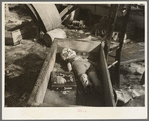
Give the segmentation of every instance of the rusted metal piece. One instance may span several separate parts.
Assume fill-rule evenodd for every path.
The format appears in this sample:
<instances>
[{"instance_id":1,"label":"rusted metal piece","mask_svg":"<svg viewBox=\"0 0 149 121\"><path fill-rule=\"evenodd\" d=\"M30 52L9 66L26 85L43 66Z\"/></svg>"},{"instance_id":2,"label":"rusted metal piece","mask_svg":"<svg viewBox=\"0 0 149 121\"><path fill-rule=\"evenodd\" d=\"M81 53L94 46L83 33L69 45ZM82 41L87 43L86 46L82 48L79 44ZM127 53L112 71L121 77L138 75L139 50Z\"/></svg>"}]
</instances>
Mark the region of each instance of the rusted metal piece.
<instances>
[{"instance_id":1,"label":"rusted metal piece","mask_svg":"<svg viewBox=\"0 0 149 121\"><path fill-rule=\"evenodd\" d=\"M28 8L32 11L33 14L35 19L36 19L42 30L42 31L46 33L47 32L53 29L58 28L61 24L61 18L57 9L55 5L53 4L27 4Z\"/></svg>"}]
</instances>

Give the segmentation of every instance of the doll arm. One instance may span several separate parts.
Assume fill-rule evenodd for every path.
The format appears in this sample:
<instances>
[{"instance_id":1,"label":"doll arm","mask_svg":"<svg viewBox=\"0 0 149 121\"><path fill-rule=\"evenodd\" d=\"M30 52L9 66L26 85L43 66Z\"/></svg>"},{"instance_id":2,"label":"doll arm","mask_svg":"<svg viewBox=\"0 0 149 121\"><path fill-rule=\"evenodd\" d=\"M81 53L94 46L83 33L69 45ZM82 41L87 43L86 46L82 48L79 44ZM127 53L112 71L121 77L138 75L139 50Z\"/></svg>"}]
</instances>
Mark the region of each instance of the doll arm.
<instances>
[{"instance_id":1,"label":"doll arm","mask_svg":"<svg viewBox=\"0 0 149 121\"><path fill-rule=\"evenodd\" d=\"M87 61L92 64L92 65L96 67L98 65L96 63L88 59L84 59Z\"/></svg>"},{"instance_id":2,"label":"doll arm","mask_svg":"<svg viewBox=\"0 0 149 121\"><path fill-rule=\"evenodd\" d=\"M69 63L68 61L67 66L69 72L72 71L72 66L70 62Z\"/></svg>"}]
</instances>

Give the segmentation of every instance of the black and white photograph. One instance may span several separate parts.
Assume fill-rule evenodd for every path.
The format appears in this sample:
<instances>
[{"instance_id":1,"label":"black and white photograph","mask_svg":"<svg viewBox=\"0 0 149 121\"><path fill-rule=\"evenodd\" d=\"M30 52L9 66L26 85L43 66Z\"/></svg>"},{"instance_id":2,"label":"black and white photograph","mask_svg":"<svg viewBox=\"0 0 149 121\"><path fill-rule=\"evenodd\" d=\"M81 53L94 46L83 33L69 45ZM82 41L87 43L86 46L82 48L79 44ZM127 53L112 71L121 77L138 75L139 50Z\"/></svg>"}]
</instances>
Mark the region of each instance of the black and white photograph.
<instances>
[{"instance_id":1,"label":"black and white photograph","mask_svg":"<svg viewBox=\"0 0 149 121\"><path fill-rule=\"evenodd\" d=\"M2 117L6 119L30 119L37 119L41 118L46 119L60 119L72 119L98 119L102 118L109 119L134 119L139 119L140 118L147 119L147 65L147 2L143 1L136 1L126 2L122 1L112 2L61 2L17 2L2 2L2 47L3 51L2 58L3 63L2 68L2 108L3 110Z\"/></svg>"}]
</instances>

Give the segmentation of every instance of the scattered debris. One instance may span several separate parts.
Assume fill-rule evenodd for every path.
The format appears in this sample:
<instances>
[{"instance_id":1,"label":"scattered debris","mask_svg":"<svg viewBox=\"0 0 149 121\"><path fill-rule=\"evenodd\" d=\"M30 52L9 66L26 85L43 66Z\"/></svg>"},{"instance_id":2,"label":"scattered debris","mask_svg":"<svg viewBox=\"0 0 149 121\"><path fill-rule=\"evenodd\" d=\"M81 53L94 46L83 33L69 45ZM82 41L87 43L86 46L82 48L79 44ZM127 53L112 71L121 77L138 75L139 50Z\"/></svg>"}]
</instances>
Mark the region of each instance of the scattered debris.
<instances>
[{"instance_id":1,"label":"scattered debris","mask_svg":"<svg viewBox=\"0 0 149 121\"><path fill-rule=\"evenodd\" d=\"M121 66L121 71L120 80L121 78L120 85L120 90L116 90L117 94L119 100L123 102L123 106L128 106L129 102L132 106L132 102L136 103L136 101L134 100L136 100L140 97L145 95L145 86L144 88L143 83L141 86L141 81L143 77L145 69L143 65L144 65L144 61L130 61L130 63L126 63ZM133 105L137 105L139 104L135 104ZM141 104L142 106L144 105L142 104ZM125 89L125 94L124 92ZM143 80L144 82L144 79Z\"/></svg>"},{"instance_id":2,"label":"scattered debris","mask_svg":"<svg viewBox=\"0 0 149 121\"><path fill-rule=\"evenodd\" d=\"M79 30L79 33L83 34L85 32L83 30Z\"/></svg>"},{"instance_id":3,"label":"scattered debris","mask_svg":"<svg viewBox=\"0 0 149 121\"><path fill-rule=\"evenodd\" d=\"M135 72L140 73L138 74L143 74L144 70L145 72L145 67L140 65L136 63L131 63L130 65L133 69L134 67Z\"/></svg>"},{"instance_id":4,"label":"scattered debris","mask_svg":"<svg viewBox=\"0 0 149 121\"><path fill-rule=\"evenodd\" d=\"M132 39L124 39L124 44L126 44L132 41L130 40Z\"/></svg>"},{"instance_id":5,"label":"scattered debris","mask_svg":"<svg viewBox=\"0 0 149 121\"><path fill-rule=\"evenodd\" d=\"M145 105L145 95L144 95L137 97L131 100L122 107L144 107Z\"/></svg>"},{"instance_id":6,"label":"scattered debris","mask_svg":"<svg viewBox=\"0 0 149 121\"><path fill-rule=\"evenodd\" d=\"M129 102L131 100L135 99L137 97L141 97L139 96L145 95L145 90L143 86L139 85L134 85L136 86L131 86L128 88L123 88L119 90L116 90L116 93L119 101L121 101L125 104Z\"/></svg>"},{"instance_id":7,"label":"scattered debris","mask_svg":"<svg viewBox=\"0 0 149 121\"><path fill-rule=\"evenodd\" d=\"M65 23L68 28L71 29L81 29L86 28L85 23L83 20L77 21L78 20L73 20L73 21L66 23Z\"/></svg>"},{"instance_id":8,"label":"scattered debris","mask_svg":"<svg viewBox=\"0 0 149 121\"><path fill-rule=\"evenodd\" d=\"M18 44L20 44L22 39L26 39L28 37L35 35L37 36L38 32L37 29L38 31L38 27L34 24L32 23L34 22L30 22L26 21L28 22L24 22L16 26L16 22L14 23L15 25L15 27L8 29L8 27L5 31L5 44L8 45L14 45L14 46ZM6 26L9 26L7 23Z\"/></svg>"},{"instance_id":9,"label":"scattered debris","mask_svg":"<svg viewBox=\"0 0 149 121\"><path fill-rule=\"evenodd\" d=\"M18 77L23 74L25 73L25 72L24 68L21 67L14 64L9 65L8 67L6 67L5 71L5 75L10 78L13 78Z\"/></svg>"},{"instance_id":10,"label":"scattered debris","mask_svg":"<svg viewBox=\"0 0 149 121\"><path fill-rule=\"evenodd\" d=\"M120 89L122 90L117 91L116 89L116 93L117 95L118 101L120 101L124 102L125 105L128 101L132 99L132 97L131 93L128 93L128 90Z\"/></svg>"}]
</instances>

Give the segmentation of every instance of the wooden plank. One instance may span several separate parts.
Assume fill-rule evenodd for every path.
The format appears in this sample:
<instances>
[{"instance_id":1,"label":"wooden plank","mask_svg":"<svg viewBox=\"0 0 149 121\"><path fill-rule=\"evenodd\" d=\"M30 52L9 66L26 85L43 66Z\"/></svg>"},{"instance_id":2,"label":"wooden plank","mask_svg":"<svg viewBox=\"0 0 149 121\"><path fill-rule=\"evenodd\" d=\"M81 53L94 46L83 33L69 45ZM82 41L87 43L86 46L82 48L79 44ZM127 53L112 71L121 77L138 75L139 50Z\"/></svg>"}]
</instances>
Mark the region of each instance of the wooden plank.
<instances>
[{"instance_id":1,"label":"wooden plank","mask_svg":"<svg viewBox=\"0 0 149 121\"><path fill-rule=\"evenodd\" d=\"M109 23L107 23L108 25L108 30L106 34L106 38L104 50L105 50L105 56L108 62L108 56L111 42L112 38L112 36L114 29L116 21L119 8L120 5L116 4L112 4L110 8L109 15Z\"/></svg>"},{"instance_id":2,"label":"wooden plank","mask_svg":"<svg viewBox=\"0 0 149 121\"><path fill-rule=\"evenodd\" d=\"M47 56L47 57L44 63L40 73L34 87L29 99L27 103L28 106L37 105L41 104L39 103L43 103L43 102L47 88L47 87L49 80L51 72L53 69L55 62L56 55L57 49L57 42L55 41L52 45L48 55Z\"/></svg>"},{"instance_id":3,"label":"wooden plank","mask_svg":"<svg viewBox=\"0 0 149 121\"><path fill-rule=\"evenodd\" d=\"M73 5L68 5L60 14L61 18L72 8L73 8Z\"/></svg>"},{"instance_id":4,"label":"wooden plank","mask_svg":"<svg viewBox=\"0 0 149 121\"><path fill-rule=\"evenodd\" d=\"M131 7L131 5L128 5L127 12L127 13L123 18L122 25L120 30L120 34L119 41L120 42L119 49L116 50L116 56L115 60L119 62L117 64L116 62L115 69L115 74L116 72L115 79L115 84L116 88L120 88L120 68L121 54L122 49L123 45L124 38L126 30L127 22L128 24L129 15Z\"/></svg>"},{"instance_id":5,"label":"wooden plank","mask_svg":"<svg viewBox=\"0 0 149 121\"><path fill-rule=\"evenodd\" d=\"M113 92L113 90L111 82L110 75L108 70L108 66L107 65L105 56L104 51L102 45L100 45L100 51L99 49L100 54L99 52L100 57L99 61L98 65L99 64L100 75L102 75L102 79L104 90L105 101L105 105L111 107L116 106L114 97Z\"/></svg>"}]
</instances>

